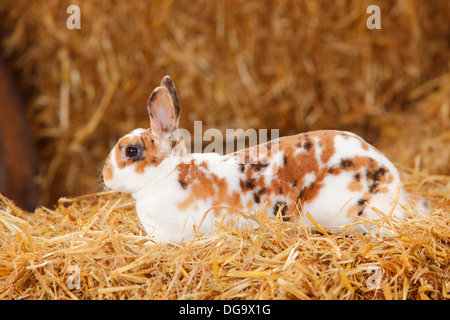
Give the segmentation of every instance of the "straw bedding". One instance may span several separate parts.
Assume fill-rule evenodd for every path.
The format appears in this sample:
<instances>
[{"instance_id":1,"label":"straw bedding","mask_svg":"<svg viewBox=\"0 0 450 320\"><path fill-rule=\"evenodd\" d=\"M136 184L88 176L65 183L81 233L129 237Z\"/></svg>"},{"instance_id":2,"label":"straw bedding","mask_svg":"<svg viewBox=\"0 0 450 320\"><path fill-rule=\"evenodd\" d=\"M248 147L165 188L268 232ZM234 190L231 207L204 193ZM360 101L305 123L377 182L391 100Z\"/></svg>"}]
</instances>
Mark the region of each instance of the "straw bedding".
<instances>
[{"instance_id":1,"label":"straw bedding","mask_svg":"<svg viewBox=\"0 0 450 320\"><path fill-rule=\"evenodd\" d=\"M65 27L67 3L55 1L16 1L0 4L3 51L20 77L22 87L28 90L27 110L37 146L44 197L43 204L32 214L23 211L4 197L0 197L0 299L448 299L450 295L450 71L450 27L447 21L450 5L447 1L380 1L383 31L369 31L365 28L367 1L307 1L299 2L184 1L120 2L81 2L82 30L69 30ZM392 236L381 239L350 233L343 234L313 233L304 226L267 219L263 212L249 212L258 223L255 229L228 230L222 227L213 237L200 237L184 244L144 245L148 240L138 222L132 200L127 194L102 191L98 170L118 137L135 127L149 127L145 103L150 92L165 74L171 74L179 91L182 107L181 127L192 129L193 120L203 120L203 128L279 128L282 135L320 128L348 129L356 132L387 154L399 168L407 190L424 196L433 203L433 214L423 218L412 216L402 221L382 221L391 228ZM79 274L80 287L70 286Z\"/></svg>"},{"instance_id":2,"label":"straw bedding","mask_svg":"<svg viewBox=\"0 0 450 320\"><path fill-rule=\"evenodd\" d=\"M144 245L149 240L142 233L130 198L113 192L106 192L72 199L62 198L54 211L41 206L33 215L28 215L2 197L0 213L0 298L5 299L448 299L450 295L450 230L449 199L441 199L441 208L424 218L414 216L401 221L380 220L388 225L393 235L382 239L360 235L352 232L344 234L314 233L303 225L294 225L276 219L268 220L262 212L249 212L251 218L259 222L256 228L231 230L220 228L214 236L196 238L184 244ZM440 177L429 177L428 183L442 188L441 192L448 193L449 181L444 189ZM70 287L74 268L78 268L79 287Z\"/></svg>"}]
</instances>

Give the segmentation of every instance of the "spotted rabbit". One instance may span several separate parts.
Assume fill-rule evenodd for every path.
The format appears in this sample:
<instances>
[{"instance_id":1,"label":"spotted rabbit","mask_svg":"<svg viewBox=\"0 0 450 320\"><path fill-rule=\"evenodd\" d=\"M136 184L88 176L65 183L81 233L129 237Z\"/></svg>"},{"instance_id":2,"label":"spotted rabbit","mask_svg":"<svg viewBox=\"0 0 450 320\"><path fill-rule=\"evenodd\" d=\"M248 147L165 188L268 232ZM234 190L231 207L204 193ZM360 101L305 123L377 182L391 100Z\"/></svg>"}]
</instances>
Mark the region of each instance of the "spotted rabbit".
<instances>
[{"instance_id":1,"label":"spotted rabbit","mask_svg":"<svg viewBox=\"0 0 450 320\"><path fill-rule=\"evenodd\" d=\"M150 129L137 129L121 138L109 154L103 170L104 181L107 187L132 194L136 202L137 214L146 232L155 236L161 241L179 242L192 238L196 230L207 235L213 231L215 222L230 225L238 223L251 223L251 219L243 219L239 212L247 212L255 208L262 208L270 215L280 214L283 220L295 222L301 220L314 226L305 216L308 211L316 222L333 231L352 229L362 233L367 232L364 224L354 223L363 220L379 219L378 211L389 213L394 204L393 216L403 217L406 213L404 208L410 207L419 212L428 212L429 206L425 199L408 193L401 187L399 173L393 164L380 152L353 133L333 130L315 131L284 137L256 146L223 156L215 153L187 153L182 137L177 131L181 110L178 95L172 80L167 75L150 96L148 103Z\"/></svg>"}]
</instances>

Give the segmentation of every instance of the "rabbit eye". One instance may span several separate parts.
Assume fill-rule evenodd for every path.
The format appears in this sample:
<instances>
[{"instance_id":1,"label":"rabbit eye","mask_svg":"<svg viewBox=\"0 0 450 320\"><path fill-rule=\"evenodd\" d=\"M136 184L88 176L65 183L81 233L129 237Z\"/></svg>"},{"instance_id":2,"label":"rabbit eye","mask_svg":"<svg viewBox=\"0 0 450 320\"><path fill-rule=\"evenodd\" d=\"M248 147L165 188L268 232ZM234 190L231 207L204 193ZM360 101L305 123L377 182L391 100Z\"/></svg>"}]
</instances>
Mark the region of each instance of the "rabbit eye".
<instances>
[{"instance_id":1,"label":"rabbit eye","mask_svg":"<svg viewBox=\"0 0 450 320\"><path fill-rule=\"evenodd\" d=\"M138 148L133 146L129 146L128 148L127 146L125 153L128 158L134 158L139 155L139 150Z\"/></svg>"}]
</instances>

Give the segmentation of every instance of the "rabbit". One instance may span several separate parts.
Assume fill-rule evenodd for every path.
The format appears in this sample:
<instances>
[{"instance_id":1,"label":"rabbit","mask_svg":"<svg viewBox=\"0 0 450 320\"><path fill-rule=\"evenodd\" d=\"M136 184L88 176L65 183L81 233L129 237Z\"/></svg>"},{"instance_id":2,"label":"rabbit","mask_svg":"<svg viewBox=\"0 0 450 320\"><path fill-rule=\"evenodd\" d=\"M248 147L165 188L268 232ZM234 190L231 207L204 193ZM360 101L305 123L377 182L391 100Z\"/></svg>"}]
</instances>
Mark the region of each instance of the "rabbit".
<instances>
[{"instance_id":1,"label":"rabbit","mask_svg":"<svg viewBox=\"0 0 450 320\"><path fill-rule=\"evenodd\" d=\"M177 129L181 112L178 94L174 84L169 76L165 76L158 87L151 93L147 106L150 119L150 129L136 129L120 138L107 157L102 173L106 187L131 194L135 201L137 215L146 233L155 236L158 241L179 243L193 238L196 233L212 234L218 224L232 227L243 224L254 225L254 219L247 219L241 214L260 207L269 215L281 217L284 221L298 222L302 220L313 228L315 222L335 233L350 229L366 234L368 228L361 222L380 218L379 211L399 217L405 216L407 207L424 214L430 212L430 205L424 198L410 194L402 188L399 174L396 168L382 153L355 134L343 131L325 130L308 132L279 138L263 144L224 155L213 153L196 153L188 154L183 140ZM305 217L307 212L313 217L314 222Z\"/></svg>"}]
</instances>

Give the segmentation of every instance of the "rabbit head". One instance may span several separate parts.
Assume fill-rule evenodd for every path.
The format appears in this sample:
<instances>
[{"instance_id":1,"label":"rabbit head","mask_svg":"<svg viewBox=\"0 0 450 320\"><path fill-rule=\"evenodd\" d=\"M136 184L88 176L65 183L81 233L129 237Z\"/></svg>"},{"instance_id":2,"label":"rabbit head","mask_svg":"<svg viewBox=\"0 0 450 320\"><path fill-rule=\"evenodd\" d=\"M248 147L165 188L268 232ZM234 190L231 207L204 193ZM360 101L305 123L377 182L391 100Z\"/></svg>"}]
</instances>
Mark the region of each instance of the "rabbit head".
<instances>
[{"instance_id":1,"label":"rabbit head","mask_svg":"<svg viewBox=\"0 0 450 320\"><path fill-rule=\"evenodd\" d=\"M177 91L170 77L165 75L159 86L152 93L148 101L148 111L150 119L150 129L136 129L121 137L108 156L102 172L105 184L108 188L121 191L134 193L161 179L175 168L177 159L186 152L185 146L182 137L178 132L178 124L181 110Z\"/></svg>"}]
</instances>

